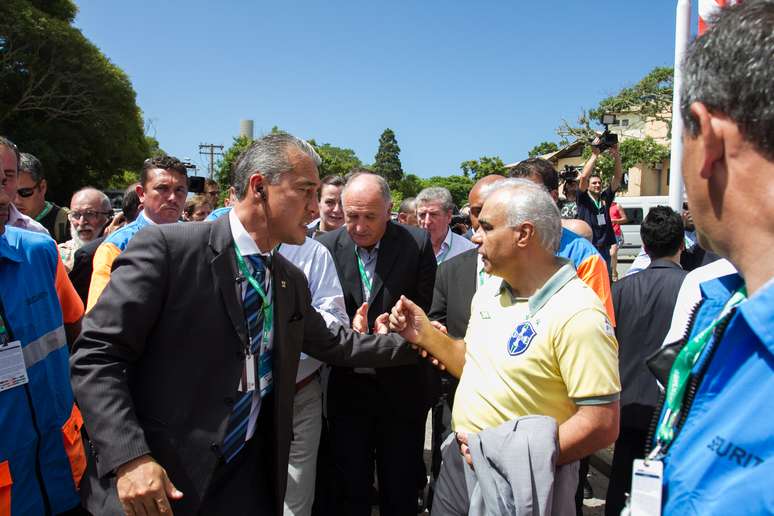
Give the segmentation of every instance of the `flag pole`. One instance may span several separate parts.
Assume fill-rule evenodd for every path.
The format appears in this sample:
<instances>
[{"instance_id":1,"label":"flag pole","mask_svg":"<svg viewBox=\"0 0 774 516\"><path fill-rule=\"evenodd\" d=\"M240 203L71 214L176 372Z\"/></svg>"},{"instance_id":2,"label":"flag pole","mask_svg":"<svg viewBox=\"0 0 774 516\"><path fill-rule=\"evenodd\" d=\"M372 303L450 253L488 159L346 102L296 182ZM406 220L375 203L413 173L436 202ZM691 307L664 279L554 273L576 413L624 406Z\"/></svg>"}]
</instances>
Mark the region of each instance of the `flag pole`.
<instances>
[{"instance_id":1,"label":"flag pole","mask_svg":"<svg viewBox=\"0 0 774 516\"><path fill-rule=\"evenodd\" d=\"M680 214L682 206L684 186L681 171L683 148L682 144L683 122L680 113L680 107L682 80L681 64L689 42L690 34L691 0L678 0L676 10L675 45L672 114L670 161L669 172L669 206Z\"/></svg>"}]
</instances>

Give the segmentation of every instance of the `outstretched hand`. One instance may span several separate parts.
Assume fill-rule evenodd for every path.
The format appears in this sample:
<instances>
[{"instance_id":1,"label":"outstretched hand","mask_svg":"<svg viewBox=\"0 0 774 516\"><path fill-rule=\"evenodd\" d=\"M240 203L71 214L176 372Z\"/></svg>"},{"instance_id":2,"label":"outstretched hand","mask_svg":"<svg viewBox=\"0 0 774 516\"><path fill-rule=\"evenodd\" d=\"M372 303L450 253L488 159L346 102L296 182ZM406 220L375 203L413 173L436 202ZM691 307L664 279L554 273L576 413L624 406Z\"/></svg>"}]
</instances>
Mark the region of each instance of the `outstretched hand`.
<instances>
[{"instance_id":1,"label":"outstretched hand","mask_svg":"<svg viewBox=\"0 0 774 516\"><path fill-rule=\"evenodd\" d=\"M360 333L368 333L368 310L369 306L368 303L363 303L357 310L352 320L352 328L355 332Z\"/></svg>"},{"instance_id":2,"label":"outstretched hand","mask_svg":"<svg viewBox=\"0 0 774 516\"><path fill-rule=\"evenodd\" d=\"M430 322L425 313L420 307L406 297L402 296L393 308L389 317L389 324L390 330L398 333L409 342L413 344L420 344L423 336L432 329Z\"/></svg>"}]
</instances>

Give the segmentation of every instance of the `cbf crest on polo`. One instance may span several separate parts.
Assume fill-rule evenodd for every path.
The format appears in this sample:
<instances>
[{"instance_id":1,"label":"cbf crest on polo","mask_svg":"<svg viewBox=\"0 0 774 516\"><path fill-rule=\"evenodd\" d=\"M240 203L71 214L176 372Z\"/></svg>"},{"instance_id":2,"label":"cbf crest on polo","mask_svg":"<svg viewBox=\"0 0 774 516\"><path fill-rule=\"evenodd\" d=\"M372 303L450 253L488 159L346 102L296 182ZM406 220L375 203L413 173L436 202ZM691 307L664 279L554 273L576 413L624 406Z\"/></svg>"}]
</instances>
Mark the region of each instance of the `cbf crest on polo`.
<instances>
[{"instance_id":1,"label":"cbf crest on polo","mask_svg":"<svg viewBox=\"0 0 774 516\"><path fill-rule=\"evenodd\" d=\"M529 347L536 334L536 332L530 321L525 321L518 325L511 336L508 341L507 348L509 355L513 356L517 356L524 353Z\"/></svg>"}]
</instances>

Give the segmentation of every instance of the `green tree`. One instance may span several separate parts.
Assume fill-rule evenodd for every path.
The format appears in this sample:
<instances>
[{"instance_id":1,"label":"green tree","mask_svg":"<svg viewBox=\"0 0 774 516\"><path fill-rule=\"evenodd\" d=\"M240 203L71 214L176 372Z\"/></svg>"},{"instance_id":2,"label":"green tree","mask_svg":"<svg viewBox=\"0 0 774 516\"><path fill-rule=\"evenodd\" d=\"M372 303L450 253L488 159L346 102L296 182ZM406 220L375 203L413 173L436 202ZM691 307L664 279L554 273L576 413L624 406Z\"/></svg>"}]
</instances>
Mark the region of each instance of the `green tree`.
<instances>
[{"instance_id":1,"label":"green tree","mask_svg":"<svg viewBox=\"0 0 774 516\"><path fill-rule=\"evenodd\" d=\"M337 175L342 176L348 173L353 169L362 167L362 163L353 150L348 148L342 148L334 146L328 143L318 145L314 139L309 139L309 143L313 146L320 156L322 160L322 164L319 168L319 174L321 178L327 175Z\"/></svg>"},{"instance_id":2,"label":"green tree","mask_svg":"<svg viewBox=\"0 0 774 516\"><path fill-rule=\"evenodd\" d=\"M217 168L215 176L216 180L219 184L221 193L220 203L222 204L228 195L228 190L232 183L232 170L234 162L241 152L251 145L253 140L244 136L233 137L232 144L224 153L221 159L217 162L216 167Z\"/></svg>"},{"instance_id":3,"label":"green tree","mask_svg":"<svg viewBox=\"0 0 774 516\"><path fill-rule=\"evenodd\" d=\"M387 128L383 132L379 140L379 146L373 166L373 171L386 179L391 189L397 189L400 181L403 177L403 172L399 156L400 150L394 133L391 129Z\"/></svg>"},{"instance_id":4,"label":"green tree","mask_svg":"<svg viewBox=\"0 0 774 516\"><path fill-rule=\"evenodd\" d=\"M428 179L422 180L423 187L428 187L433 186L446 188L450 192L455 204L460 207L467 203L467 198L470 190L473 186L475 181L469 177L457 175L450 176L435 176Z\"/></svg>"},{"instance_id":5,"label":"green tree","mask_svg":"<svg viewBox=\"0 0 774 516\"><path fill-rule=\"evenodd\" d=\"M557 144L553 142L544 141L540 143L531 149L528 154L529 157L535 157L547 154L553 152L557 151L559 148Z\"/></svg>"},{"instance_id":6,"label":"green tree","mask_svg":"<svg viewBox=\"0 0 774 516\"><path fill-rule=\"evenodd\" d=\"M142 115L136 104L134 91L125 73L110 61L71 24L77 11L72 0L3 0L0 4L0 132L15 141L23 151L34 153L44 163L51 199L66 204L72 191L87 184L104 187L112 176L123 174L125 170L137 170L148 153L148 144L143 133Z\"/></svg>"},{"instance_id":7,"label":"green tree","mask_svg":"<svg viewBox=\"0 0 774 516\"><path fill-rule=\"evenodd\" d=\"M502 160L498 157L488 157L484 156L476 160L470 160L462 162L460 166L461 169L465 178L470 178L476 181L488 175L495 174L505 175L506 169Z\"/></svg>"}]
</instances>

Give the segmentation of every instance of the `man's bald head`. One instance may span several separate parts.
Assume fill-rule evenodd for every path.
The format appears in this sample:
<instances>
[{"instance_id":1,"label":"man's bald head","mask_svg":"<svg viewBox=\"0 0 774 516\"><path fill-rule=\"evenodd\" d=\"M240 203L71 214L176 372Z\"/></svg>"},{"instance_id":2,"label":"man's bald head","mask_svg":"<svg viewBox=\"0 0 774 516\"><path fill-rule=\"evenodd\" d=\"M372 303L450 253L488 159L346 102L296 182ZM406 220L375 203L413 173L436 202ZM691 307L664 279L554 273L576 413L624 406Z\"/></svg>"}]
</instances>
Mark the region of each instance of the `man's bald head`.
<instances>
[{"instance_id":1,"label":"man's bald head","mask_svg":"<svg viewBox=\"0 0 774 516\"><path fill-rule=\"evenodd\" d=\"M107 195L95 188L87 187L74 193L71 199L69 216L72 237L82 242L88 242L100 236L112 212L110 200Z\"/></svg>"},{"instance_id":2,"label":"man's bald head","mask_svg":"<svg viewBox=\"0 0 774 516\"><path fill-rule=\"evenodd\" d=\"M468 197L470 209L471 226L475 232L478 228L479 224L478 219L484 200L482 193L485 187L495 182L505 179L502 175L493 174L484 177L475 183L473 187L470 191Z\"/></svg>"},{"instance_id":3,"label":"man's bald head","mask_svg":"<svg viewBox=\"0 0 774 516\"><path fill-rule=\"evenodd\" d=\"M341 194L344 211L346 228L353 241L359 246L365 248L370 248L378 243L386 230L387 224L390 220L391 198L389 187L383 177L372 173L364 172L357 172L350 177Z\"/></svg>"}]
</instances>

